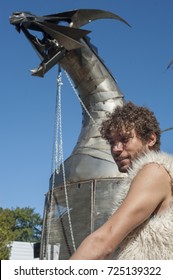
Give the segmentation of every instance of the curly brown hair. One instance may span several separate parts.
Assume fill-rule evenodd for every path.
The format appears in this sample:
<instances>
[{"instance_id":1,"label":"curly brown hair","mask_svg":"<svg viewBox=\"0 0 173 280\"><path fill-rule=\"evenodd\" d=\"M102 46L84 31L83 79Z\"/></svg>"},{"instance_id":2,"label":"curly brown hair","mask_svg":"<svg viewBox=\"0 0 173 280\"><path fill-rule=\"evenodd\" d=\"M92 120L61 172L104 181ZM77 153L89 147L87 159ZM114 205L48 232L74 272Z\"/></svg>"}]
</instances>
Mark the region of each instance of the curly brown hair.
<instances>
[{"instance_id":1,"label":"curly brown hair","mask_svg":"<svg viewBox=\"0 0 173 280\"><path fill-rule=\"evenodd\" d=\"M151 111L146 107L141 107L136 105L131 102L129 102L121 106L116 107L113 113L108 113L108 119L104 121L103 122L101 127L100 130L102 137L108 141L110 143L112 139L112 132L115 131L121 134L123 128L126 132L130 132L133 129L135 129L136 134L139 139L144 143L146 143L149 139L152 133L156 133L156 142L152 149L156 151L160 151L160 136L161 132L159 124L153 112Z\"/></svg>"}]
</instances>

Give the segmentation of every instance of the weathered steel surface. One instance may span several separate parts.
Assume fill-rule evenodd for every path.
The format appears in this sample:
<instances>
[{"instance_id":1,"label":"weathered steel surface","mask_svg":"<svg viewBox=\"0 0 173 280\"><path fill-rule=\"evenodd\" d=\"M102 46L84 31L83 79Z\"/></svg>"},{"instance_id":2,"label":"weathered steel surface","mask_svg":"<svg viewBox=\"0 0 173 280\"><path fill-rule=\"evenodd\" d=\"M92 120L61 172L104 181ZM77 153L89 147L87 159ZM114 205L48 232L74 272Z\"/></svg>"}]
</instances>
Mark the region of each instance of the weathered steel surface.
<instances>
[{"instance_id":1,"label":"weathered steel surface","mask_svg":"<svg viewBox=\"0 0 173 280\"><path fill-rule=\"evenodd\" d=\"M127 22L115 14L99 10L77 10L63 13L38 17L29 13L14 13L10 19L11 24L15 25L18 31L22 30L33 46L37 51L43 60L36 70L32 70L32 74L43 77L46 72L57 63L67 72L73 81L79 95L89 114L83 109L83 118L81 131L76 145L71 155L64 162L69 208L67 206L67 199L63 183L63 176L62 167L59 172L55 174L55 181L52 185L52 177L49 191L46 198L42 242L41 259L47 258L47 252L48 244L54 245L60 242L60 259L67 259L73 253L74 249L73 243L78 246L85 236L104 223L111 213L113 201L116 199L116 190L119 181L124 175L120 173L110 154L110 147L101 137L99 130L101 123L106 117L106 112L112 112L115 107L119 105L123 105L124 99L116 81L98 55L96 49L91 43L87 35L90 32L79 28L79 27L93 20L101 18L108 18L117 19L128 25ZM29 32L33 30L43 33L43 40L37 38ZM69 26L61 26L62 21L68 22ZM72 227L69 222L69 215L71 219ZM73 234L74 242L72 239Z\"/></svg>"},{"instance_id":2,"label":"weathered steel surface","mask_svg":"<svg viewBox=\"0 0 173 280\"><path fill-rule=\"evenodd\" d=\"M119 185L120 178L114 178L110 179L99 179L70 184L67 186L68 196L68 200L70 208L70 213L75 244L76 248L86 236L104 223L112 213L113 205L116 200L116 191ZM59 243L61 244L60 249L60 259L68 259L74 251L71 235L65 198L64 188L59 187L54 190L53 200L52 198L50 201L48 193L45 211L45 217L46 221L43 234L41 258L44 259L47 254L47 242L53 245ZM50 202L53 204L52 213L50 211ZM49 225L51 225L51 232L49 233Z\"/></svg>"}]
</instances>

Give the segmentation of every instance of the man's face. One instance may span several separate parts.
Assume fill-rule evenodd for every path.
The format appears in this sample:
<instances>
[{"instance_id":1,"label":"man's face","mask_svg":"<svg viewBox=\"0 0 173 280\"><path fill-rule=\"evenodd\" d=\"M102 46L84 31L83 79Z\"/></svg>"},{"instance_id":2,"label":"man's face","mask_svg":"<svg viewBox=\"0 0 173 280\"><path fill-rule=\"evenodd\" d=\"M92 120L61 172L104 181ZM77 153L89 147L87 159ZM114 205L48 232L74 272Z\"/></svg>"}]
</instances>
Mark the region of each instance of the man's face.
<instances>
[{"instance_id":1,"label":"man's face","mask_svg":"<svg viewBox=\"0 0 173 280\"><path fill-rule=\"evenodd\" d=\"M127 172L128 169L131 165L132 161L145 151L146 153L149 149L150 144L147 142L148 143L143 143L139 137L138 138L134 129L133 129L129 132L123 131L120 133L113 132L112 134L112 138L110 142L112 155L117 165L120 172Z\"/></svg>"}]
</instances>

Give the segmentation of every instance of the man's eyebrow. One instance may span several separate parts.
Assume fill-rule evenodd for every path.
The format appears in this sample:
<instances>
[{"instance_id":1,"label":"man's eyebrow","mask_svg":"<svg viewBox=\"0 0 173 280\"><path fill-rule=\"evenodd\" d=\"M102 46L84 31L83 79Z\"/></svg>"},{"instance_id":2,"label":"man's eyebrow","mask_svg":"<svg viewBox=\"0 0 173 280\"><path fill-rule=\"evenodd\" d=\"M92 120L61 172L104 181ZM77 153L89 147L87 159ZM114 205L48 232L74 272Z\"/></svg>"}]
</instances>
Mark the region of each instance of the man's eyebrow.
<instances>
[{"instance_id":1,"label":"man's eyebrow","mask_svg":"<svg viewBox=\"0 0 173 280\"><path fill-rule=\"evenodd\" d=\"M119 134L121 138L122 137L131 137L132 136L132 132L128 131L124 132L122 132Z\"/></svg>"}]
</instances>

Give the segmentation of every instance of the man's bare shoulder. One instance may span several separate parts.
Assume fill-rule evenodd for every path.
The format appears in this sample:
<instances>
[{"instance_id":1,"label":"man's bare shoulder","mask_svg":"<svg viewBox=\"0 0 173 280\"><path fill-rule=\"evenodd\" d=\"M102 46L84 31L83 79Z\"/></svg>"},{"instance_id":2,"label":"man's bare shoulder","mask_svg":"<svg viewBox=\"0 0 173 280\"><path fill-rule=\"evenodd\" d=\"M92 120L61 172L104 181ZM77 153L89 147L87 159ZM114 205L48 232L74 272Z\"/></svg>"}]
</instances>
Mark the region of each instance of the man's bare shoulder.
<instances>
[{"instance_id":1,"label":"man's bare shoulder","mask_svg":"<svg viewBox=\"0 0 173 280\"><path fill-rule=\"evenodd\" d=\"M171 179L170 175L166 169L163 165L156 162L152 162L144 165L137 173L135 177L149 177L155 179L159 179L163 178L164 179L169 178Z\"/></svg>"}]
</instances>

